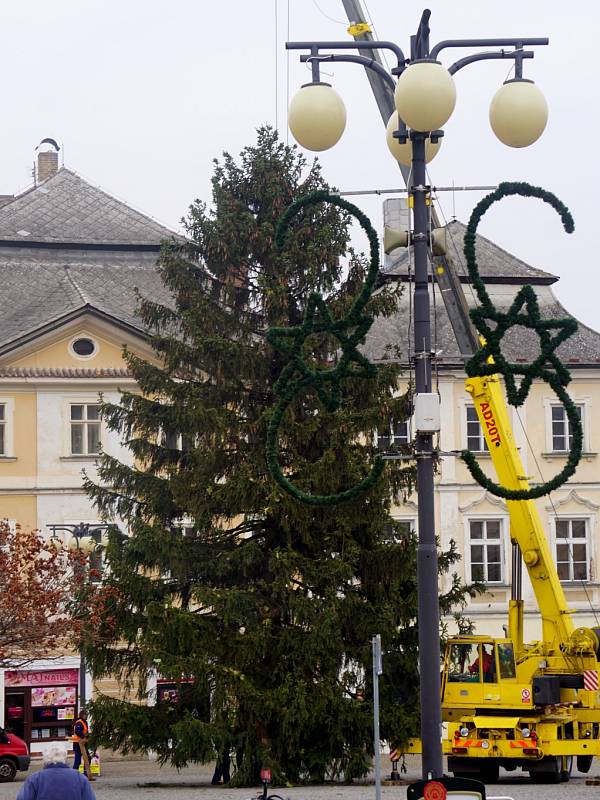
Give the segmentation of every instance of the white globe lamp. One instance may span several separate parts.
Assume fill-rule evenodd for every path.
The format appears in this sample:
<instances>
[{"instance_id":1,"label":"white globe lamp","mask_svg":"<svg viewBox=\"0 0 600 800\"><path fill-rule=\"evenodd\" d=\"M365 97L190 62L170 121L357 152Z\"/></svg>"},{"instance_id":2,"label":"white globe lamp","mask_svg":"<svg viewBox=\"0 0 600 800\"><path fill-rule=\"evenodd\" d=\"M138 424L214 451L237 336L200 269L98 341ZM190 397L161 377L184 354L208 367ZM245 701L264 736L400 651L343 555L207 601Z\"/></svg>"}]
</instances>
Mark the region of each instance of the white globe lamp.
<instances>
[{"instance_id":1,"label":"white globe lamp","mask_svg":"<svg viewBox=\"0 0 600 800\"><path fill-rule=\"evenodd\" d=\"M393 136L394 132L399 129L399 121L398 112L396 111L391 114L386 127L386 139L388 147L391 153L397 161L406 166L411 166L412 162L412 143L409 138L403 145L398 139ZM425 142L425 160L428 164L437 154L441 145L441 137L435 144L429 138Z\"/></svg>"},{"instance_id":2,"label":"white globe lamp","mask_svg":"<svg viewBox=\"0 0 600 800\"><path fill-rule=\"evenodd\" d=\"M500 141L511 147L518 148L526 147L537 141L545 129L548 118L548 106L542 93L533 82L525 79L514 79L504 83L496 93L491 102L489 114L490 123L493 131Z\"/></svg>"},{"instance_id":3,"label":"white globe lamp","mask_svg":"<svg viewBox=\"0 0 600 800\"><path fill-rule=\"evenodd\" d=\"M453 79L447 70L438 62L430 60L418 60L410 64L400 76L396 84L395 95L396 109L408 127L416 131L431 131L441 128L450 117L454 109L456 100L456 91Z\"/></svg>"},{"instance_id":4,"label":"white globe lamp","mask_svg":"<svg viewBox=\"0 0 600 800\"><path fill-rule=\"evenodd\" d=\"M340 139L344 131L346 123L346 111L343 101L336 91L327 83L310 83L301 87L291 100L288 112L288 124L293 136L302 147L312 151L324 151L334 146Z\"/></svg>"}]
</instances>

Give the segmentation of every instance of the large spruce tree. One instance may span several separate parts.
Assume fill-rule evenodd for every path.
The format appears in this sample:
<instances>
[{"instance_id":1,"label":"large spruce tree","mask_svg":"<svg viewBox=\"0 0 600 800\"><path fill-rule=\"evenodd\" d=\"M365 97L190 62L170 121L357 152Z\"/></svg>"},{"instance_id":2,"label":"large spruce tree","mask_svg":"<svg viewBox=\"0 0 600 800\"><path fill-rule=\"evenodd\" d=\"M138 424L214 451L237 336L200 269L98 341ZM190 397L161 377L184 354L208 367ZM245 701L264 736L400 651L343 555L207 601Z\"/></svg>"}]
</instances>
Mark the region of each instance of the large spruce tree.
<instances>
[{"instance_id":1,"label":"large spruce tree","mask_svg":"<svg viewBox=\"0 0 600 800\"><path fill-rule=\"evenodd\" d=\"M326 205L308 209L295 220L283 252L273 247L277 221L291 201L325 185L318 163L308 166L296 148L284 145L272 129L259 129L257 145L215 162L211 208L196 200L185 222L189 241L165 243L158 268L173 301L168 305L145 299L139 305L157 357L153 364L127 352L126 360L141 392L123 393L120 405L103 405L105 423L125 439L135 458L135 467L103 455L99 481L86 486L102 514L125 521L129 537L112 537L107 556L110 567L100 593L92 597L84 646L95 676L116 675L140 694L132 703L100 696L93 703L94 736L99 743L126 751L149 749L176 765L209 760L230 750L235 755L237 783L255 783L260 766L270 766L279 780L313 780L342 772L348 778L366 773L372 747L371 636L380 632L385 653L382 692L382 735L396 742L418 732L415 552L413 537L395 529L389 516L390 502L412 488L413 468L392 462L373 491L339 507L307 507L281 491L268 475L265 453L266 428L275 403L272 389L284 362L265 340L268 327L300 323L310 291L321 291L336 316L348 309L365 273L365 260L348 249L349 219L340 209ZM280 444L282 464L300 488L317 493L335 492L353 485L367 472L374 457L373 432L410 412L407 396L397 396L398 370L391 359L372 380L347 380L340 410L328 414L311 393L298 399L288 412ZM178 702L142 703L151 673L178 684ZM309 343L315 363L329 363L336 358L335 344L323 337ZM393 293L381 291L371 300L370 313L390 314L396 302ZM451 591L440 599L444 612L462 599L463 587L454 579ZM441 569L447 571L456 557L454 550L441 558Z\"/></svg>"}]
</instances>

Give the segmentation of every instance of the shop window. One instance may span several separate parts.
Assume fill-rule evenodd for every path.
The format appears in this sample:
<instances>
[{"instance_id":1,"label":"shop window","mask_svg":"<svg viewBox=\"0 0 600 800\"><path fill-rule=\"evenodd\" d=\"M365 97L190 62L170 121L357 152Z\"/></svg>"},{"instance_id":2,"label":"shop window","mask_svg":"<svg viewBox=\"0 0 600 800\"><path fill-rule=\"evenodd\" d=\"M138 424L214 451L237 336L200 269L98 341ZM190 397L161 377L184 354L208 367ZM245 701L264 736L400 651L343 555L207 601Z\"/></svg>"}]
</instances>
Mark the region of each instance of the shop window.
<instances>
[{"instance_id":1,"label":"shop window","mask_svg":"<svg viewBox=\"0 0 600 800\"><path fill-rule=\"evenodd\" d=\"M157 682L156 693L157 704L175 704L181 711L190 713L193 717L206 721L210 720L210 694L208 690L202 691L194 683L193 679L186 679L176 682L158 678Z\"/></svg>"},{"instance_id":2,"label":"shop window","mask_svg":"<svg viewBox=\"0 0 600 800\"><path fill-rule=\"evenodd\" d=\"M78 683L79 673L77 669L59 669L41 671L29 670L5 671L5 728L34 746L37 742L60 741L70 741L78 702Z\"/></svg>"}]
</instances>

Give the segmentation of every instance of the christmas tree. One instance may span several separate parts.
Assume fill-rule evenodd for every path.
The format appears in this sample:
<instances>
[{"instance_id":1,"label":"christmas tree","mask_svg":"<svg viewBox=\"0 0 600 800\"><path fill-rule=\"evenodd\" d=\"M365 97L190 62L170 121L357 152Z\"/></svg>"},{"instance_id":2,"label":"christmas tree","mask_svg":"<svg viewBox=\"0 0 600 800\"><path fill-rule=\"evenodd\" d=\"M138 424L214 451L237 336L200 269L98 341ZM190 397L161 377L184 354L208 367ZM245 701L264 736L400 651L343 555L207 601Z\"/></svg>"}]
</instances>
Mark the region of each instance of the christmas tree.
<instances>
[{"instance_id":1,"label":"christmas tree","mask_svg":"<svg viewBox=\"0 0 600 800\"><path fill-rule=\"evenodd\" d=\"M148 675L157 674L176 689L154 705L99 696L93 703L94 734L97 742L126 752L152 749L175 765L233 757L236 783L256 784L260 767L270 767L278 781L321 780L327 775L361 776L368 770L372 741L371 636L380 632L385 656L382 683L382 736L396 742L418 732L418 700L415 541L391 522L390 503L412 490L415 471L408 461L391 461L374 490L340 506L320 508L304 505L280 490L268 474L265 451L266 431L275 402L272 390L286 359L265 340L268 327L300 324L310 292L322 292L333 315L344 314L359 290L367 262L349 247L350 221L344 210L325 204L307 209L294 220L282 251L273 246L277 222L291 201L326 186L318 163L308 164L296 148L284 145L272 129L262 128L255 146L244 149L237 160L226 153L214 166L212 207L195 201L185 222L188 241L164 243L158 267L173 303L141 300L141 315L150 333L157 360L149 362L127 352L127 363L141 391L123 393L120 405L103 405L105 423L124 438L136 459L133 467L103 455L98 482L86 486L101 513L126 522L129 537L112 536L106 557L110 567L102 588L86 597L90 618L83 644L95 676L116 675L146 699ZM399 368L391 357L372 380L347 379L340 409L329 414L310 391L295 400L287 413L279 445L283 468L303 490L327 495L352 486L366 474L376 454L374 432L410 415L409 395L398 393ZM338 345L324 334L306 342L307 354L317 368L335 362ZM391 314L397 301L392 289L382 289L370 300L369 314ZM444 612L462 599L465 588L456 580L440 601ZM440 559L445 572L458 556L453 550Z\"/></svg>"}]
</instances>

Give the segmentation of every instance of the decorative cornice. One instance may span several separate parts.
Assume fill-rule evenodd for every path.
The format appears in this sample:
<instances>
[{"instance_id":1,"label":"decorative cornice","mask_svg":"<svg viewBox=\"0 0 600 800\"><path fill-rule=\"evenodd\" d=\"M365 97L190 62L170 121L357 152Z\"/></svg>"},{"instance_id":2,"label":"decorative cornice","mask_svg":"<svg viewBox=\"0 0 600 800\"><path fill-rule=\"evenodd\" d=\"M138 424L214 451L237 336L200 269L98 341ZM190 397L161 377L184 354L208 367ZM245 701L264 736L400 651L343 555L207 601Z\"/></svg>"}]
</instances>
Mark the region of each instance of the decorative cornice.
<instances>
[{"instance_id":1,"label":"decorative cornice","mask_svg":"<svg viewBox=\"0 0 600 800\"><path fill-rule=\"evenodd\" d=\"M414 512L418 512L418 506L414 501L410 500L406 500L400 505L394 507L394 512L392 515L394 519L398 518L394 515L399 512L400 513L405 509L409 509Z\"/></svg>"},{"instance_id":2,"label":"decorative cornice","mask_svg":"<svg viewBox=\"0 0 600 800\"><path fill-rule=\"evenodd\" d=\"M126 368L79 368L25 367L0 367L0 378L128 378L132 377L131 372Z\"/></svg>"},{"instance_id":3,"label":"decorative cornice","mask_svg":"<svg viewBox=\"0 0 600 800\"><path fill-rule=\"evenodd\" d=\"M558 508L570 502L580 505L595 513L600 507L599 505L578 494L576 490L572 489L569 493L559 500L550 505L546 505L545 508L550 514Z\"/></svg>"},{"instance_id":4,"label":"decorative cornice","mask_svg":"<svg viewBox=\"0 0 600 800\"><path fill-rule=\"evenodd\" d=\"M506 504L504 501L487 491L484 491L474 500L462 506L458 506L459 511L462 513L469 511L478 506L486 502L492 505L494 505L506 510Z\"/></svg>"}]
</instances>

